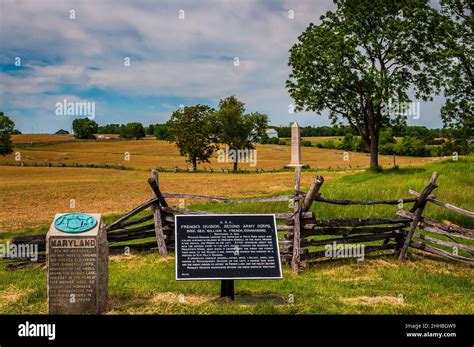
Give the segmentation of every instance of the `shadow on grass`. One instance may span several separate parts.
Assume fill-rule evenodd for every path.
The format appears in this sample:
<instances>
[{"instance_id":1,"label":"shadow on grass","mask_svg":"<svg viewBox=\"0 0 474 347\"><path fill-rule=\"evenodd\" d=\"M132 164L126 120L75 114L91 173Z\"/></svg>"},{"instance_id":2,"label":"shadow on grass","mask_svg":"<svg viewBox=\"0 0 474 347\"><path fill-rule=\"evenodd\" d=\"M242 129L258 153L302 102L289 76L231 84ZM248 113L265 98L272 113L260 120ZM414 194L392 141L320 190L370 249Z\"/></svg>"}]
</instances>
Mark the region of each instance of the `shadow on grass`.
<instances>
[{"instance_id":1,"label":"shadow on grass","mask_svg":"<svg viewBox=\"0 0 474 347\"><path fill-rule=\"evenodd\" d=\"M348 265L352 265L357 264L363 265L365 260L379 260L392 261L398 258L398 252L390 253L387 252L383 253L379 253L375 252L372 254L368 254L364 256L364 261L358 261L357 258L324 258L312 261L307 263L305 269L311 269L318 268L322 270L326 269L330 269L336 266Z\"/></svg>"},{"instance_id":2,"label":"shadow on grass","mask_svg":"<svg viewBox=\"0 0 474 347\"><path fill-rule=\"evenodd\" d=\"M345 184L350 184L366 182L372 180L376 180L382 177L393 175L411 175L423 173L428 171L427 168L421 167L393 167L377 171L366 171L365 173L354 175L348 175L340 177L339 181Z\"/></svg>"},{"instance_id":3,"label":"shadow on grass","mask_svg":"<svg viewBox=\"0 0 474 347\"><path fill-rule=\"evenodd\" d=\"M210 300L210 303L223 303L227 302L230 303L234 303L246 305L250 305L262 303L270 303L278 305L282 305L287 303L285 297L278 295L269 294L259 295L252 295L235 295L235 300L233 301L228 298L222 298L220 297Z\"/></svg>"}]
</instances>

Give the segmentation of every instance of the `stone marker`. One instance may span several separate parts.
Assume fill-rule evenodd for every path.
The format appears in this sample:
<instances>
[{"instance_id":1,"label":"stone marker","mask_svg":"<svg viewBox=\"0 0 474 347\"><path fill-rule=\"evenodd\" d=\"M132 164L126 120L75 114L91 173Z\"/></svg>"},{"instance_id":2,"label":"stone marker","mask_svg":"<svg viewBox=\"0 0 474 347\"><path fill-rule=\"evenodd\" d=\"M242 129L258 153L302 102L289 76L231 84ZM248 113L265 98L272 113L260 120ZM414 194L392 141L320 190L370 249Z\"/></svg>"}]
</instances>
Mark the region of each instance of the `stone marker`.
<instances>
[{"instance_id":1,"label":"stone marker","mask_svg":"<svg viewBox=\"0 0 474 347\"><path fill-rule=\"evenodd\" d=\"M296 121L292 124L291 131L291 160L290 164L286 165L289 167L299 167L303 166L301 159L301 151L300 144L301 140L300 133L300 126Z\"/></svg>"},{"instance_id":2,"label":"stone marker","mask_svg":"<svg viewBox=\"0 0 474 347\"><path fill-rule=\"evenodd\" d=\"M107 305L108 293L108 245L105 227L100 214L69 213L71 214L56 214L54 221L51 225L46 238L47 246L48 272L48 308L49 314L98 314L103 313Z\"/></svg>"}]
</instances>

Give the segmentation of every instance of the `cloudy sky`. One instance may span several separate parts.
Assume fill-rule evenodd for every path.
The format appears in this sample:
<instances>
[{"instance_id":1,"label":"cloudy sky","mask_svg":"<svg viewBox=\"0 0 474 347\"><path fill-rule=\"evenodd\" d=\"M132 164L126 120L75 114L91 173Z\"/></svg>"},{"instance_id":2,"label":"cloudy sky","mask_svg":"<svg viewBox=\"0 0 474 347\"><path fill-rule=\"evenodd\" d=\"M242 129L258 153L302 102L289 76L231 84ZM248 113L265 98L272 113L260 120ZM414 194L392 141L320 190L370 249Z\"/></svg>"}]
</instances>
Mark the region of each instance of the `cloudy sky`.
<instances>
[{"instance_id":1,"label":"cloudy sky","mask_svg":"<svg viewBox=\"0 0 474 347\"><path fill-rule=\"evenodd\" d=\"M331 0L270 0L126 1L0 0L0 110L11 116L20 130L26 133L55 131L61 128L70 130L73 116L55 115L55 104L64 100L95 102L95 120L100 124L140 121L145 124L165 122L178 106L200 103L215 107L220 98L233 95L245 102L248 111L257 111L268 114L273 125L284 125L296 119L303 125L324 125L329 123L325 115L319 116L313 113L290 114L288 110L292 101L285 88L285 82L288 77L288 51L310 22L318 23L320 15L335 8ZM408 123L435 127L440 127L439 109L443 100L437 97L434 102L421 104L421 117ZM291 10L295 18L288 15Z\"/></svg>"}]
</instances>

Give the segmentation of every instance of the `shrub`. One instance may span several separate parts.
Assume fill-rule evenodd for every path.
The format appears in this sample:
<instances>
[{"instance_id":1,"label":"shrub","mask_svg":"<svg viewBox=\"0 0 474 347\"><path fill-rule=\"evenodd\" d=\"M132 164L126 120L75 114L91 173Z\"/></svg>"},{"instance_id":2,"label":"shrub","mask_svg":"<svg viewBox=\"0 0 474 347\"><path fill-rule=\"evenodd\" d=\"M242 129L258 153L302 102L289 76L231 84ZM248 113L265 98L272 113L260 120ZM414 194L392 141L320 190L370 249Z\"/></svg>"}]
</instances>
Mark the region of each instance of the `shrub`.
<instances>
[{"instance_id":1,"label":"shrub","mask_svg":"<svg viewBox=\"0 0 474 347\"><path fill-rule=\"evenodd\" d=\"M389 128L381 131L379 137L379 146L391 143L392 144L396 143L396 141L394 137L393 136L393 132L391 128Z\"/></svg>"},{"instance_id":2,"label":"shrub","mask_svg":"<svg viewBox=\"0 0 474 347\"><path fill-rule=\"evenodd\" d=\"M268 142L266 143L271 144L280 144L280 141L283 141L285 145L287 143L283 140L281 140L278 138L272 137L274 138L269 138Z\"/></svg>"},{"instance_id":3,"label":"shrub","mask_svg":"<svg viewBox=\"0 0 474 347\"><path fill-rule=\"evenodd\" d=\"M342 142L336 147L339 149L349 151L353 151L354 149L354 137L351 133L347 133L342 140Z\"/></svg>"},{"instance_id":4,"label":"shrub","mask_svg":"<svg viewBox=\"0 0 474 347\"><path fill-rule=\"evenodd\" d=\"M140 139L146 136L145 131L145 130L142 124L137 122L134 122L130 123L125 124L127 125L122 125L120 129L120 137L123 138L132 139L132 138L136 139Z\"/></svg>"},{"instance_id":5,"label":"shrub","mask_svg":"<svg viewBox=\"0 0 474 347\"><path fill-rule=\"evenodd\" d=\"M154 127L154 134L157 140L163 140L167 141L170 140L170 126L169 121L163 124L155 124Z\"/></svg>"},{"instance_id":6,"label":"shrub","mask_svg":"<svg viewBox=\"0 0 474 347\"><path fill-rule=\"evenodd\" d=\"M433 150L433 155L444 156L450 156L456 153L459 155L466 155L474 153L474 142L469 143L469 140L464 139L457 140L447 141Z\"/></svg>"},{"instance_id":7,"label":"shrub","mask_svg":"<svg viewBox=\"0 0 474 347\"><path fill-rule=\"evenodd\" d=\"M263 134L260 139L259 142L261 144L268 144L269 139L270 139L267 134Z\"/></svg>"},{"instance_id":8,"label":"shrub","mask_svg":"<svg viewBox=\"0 0 474 347\"><path fill-rule=\"evenodd\" d=\"M410 137L403 137L402 141L399 142L394 145L394 153L398 155L413 156L417 156L421 157L426 156L431 156L431 150L425 146L422 140L418 138Z\"/></svg>"},{"instance_id":9,"label":"shrub","mask_svg":"<svg viewBox=\"0 0 474 347\"><path fill-rule=\"evenodd\" d=\"M386 143L379 146L379 153L383 155L389 155L396 154L394 149L395 145L392 143Z\"/></svg>"},{"instance_id":10,"label":"shrub","mask_svg":"<svg viewBox=\"0 0 474 347\"><path fill-rule=\"evenodd\" d=\"M330 139L330 140L323 141L319 143L322 146L318 148L335 149L337 148L337 146L334 140Z\"/></svg>"}]
</instances>

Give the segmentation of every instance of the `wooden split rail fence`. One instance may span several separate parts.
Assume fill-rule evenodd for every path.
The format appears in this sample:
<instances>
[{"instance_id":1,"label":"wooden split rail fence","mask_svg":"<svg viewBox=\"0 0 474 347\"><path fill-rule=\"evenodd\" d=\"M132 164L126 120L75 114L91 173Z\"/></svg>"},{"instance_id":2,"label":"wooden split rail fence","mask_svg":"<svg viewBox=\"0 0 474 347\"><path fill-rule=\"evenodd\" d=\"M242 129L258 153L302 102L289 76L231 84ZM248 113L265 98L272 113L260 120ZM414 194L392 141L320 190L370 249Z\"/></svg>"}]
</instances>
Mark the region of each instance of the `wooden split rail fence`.
<instances>
[{"instance_id":1,"label":"wooden split rail fence","mask_svg":"<svg viewBox=\"0 0 474 347\"><path fill-rule=\"evenodd\" d=\"M230 199L217 197L186 194L165 193L160 191L157 171L153 170L152 176L148 181L153 193L149 200L107 226L110 254L156 250L162 255L174 251L174 226L176 214L217 214L213 212L193 210L169 206L167 199L177 199L200 200L226 204L280 202L290 202L293 206L293 212L283 213L275 213L282 261L291 265L294 272L298 272L300 268L317 264L318 260L328 258L327 252L320 247L347 245L364 245L364 255L370 253L398 255L401 261L406 259L409 247L427 252L442 257L474 265L474 259L459 255L459 250L473 256L474 247L457 240L474 241L474 230L433 220L422 215L427 204L431 203L469 217L474 218L474 213L438 200L431 193L437 187L436 182L438 174L434 172L426 187L420 193L410 190L411 198L375 201L340 200L324 197L319 193L325 179L321 176L315 177L307 194L296 189L293 195L240 199ZM323 203L339 205L397 205L414 204L410 210L398 209L397 216L384 218L346 218L318 219L311 210L314 203ZM38 261L45 261L45 234L15 237L12 244L36 243L42 253ZM10 264L11 268L20 267L29 263L24 259L17 259L18 262ZM295 187L299 187L299 174L295 177L298 181ZM441 236L441 238L433 237L430 233Z\"/></svg>"}]
</instances>

